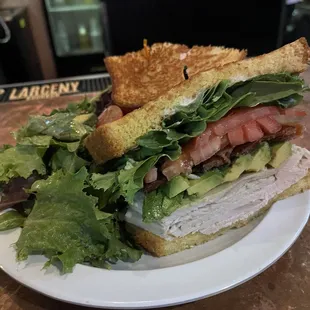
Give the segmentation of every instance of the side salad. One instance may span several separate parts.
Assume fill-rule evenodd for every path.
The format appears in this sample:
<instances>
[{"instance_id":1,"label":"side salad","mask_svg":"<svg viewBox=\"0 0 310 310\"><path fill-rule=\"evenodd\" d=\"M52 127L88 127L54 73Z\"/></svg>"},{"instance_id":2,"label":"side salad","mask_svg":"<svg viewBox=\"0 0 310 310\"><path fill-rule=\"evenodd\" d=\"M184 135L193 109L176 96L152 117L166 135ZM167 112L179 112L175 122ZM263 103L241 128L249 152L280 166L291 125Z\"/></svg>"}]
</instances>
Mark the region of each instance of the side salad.
<instances>
[{"instance_id":1,"label":"side salad","mask_svg":"<svg viewBox=\"0 0 310 310\"><path fill-rule=\"evenodd\" d=\"M26 260L31 254L41 254L46 256L48 260L45 267L55 264L59 267L62 273L72 272L75 265L79 263L97 267L108 268L119 260L132 262L139 260L142 254L141 250L134 245L126 234L119 219L122 205L120 200L111 210L102 209L102 191L95 188L91 180L92 172L96 168L83 144L85 137L95 129L98 115L98 107L101 103L101 96L91 100L85 98L82 102L69 104L66 109L54 110L48 115L31 116L27 124L15 133L16 146L4 145L0 151L0 210L8 209L0 215L0 231L21 227L21 234L15 245L18 261Z\"/></svg>"}]
</instances>

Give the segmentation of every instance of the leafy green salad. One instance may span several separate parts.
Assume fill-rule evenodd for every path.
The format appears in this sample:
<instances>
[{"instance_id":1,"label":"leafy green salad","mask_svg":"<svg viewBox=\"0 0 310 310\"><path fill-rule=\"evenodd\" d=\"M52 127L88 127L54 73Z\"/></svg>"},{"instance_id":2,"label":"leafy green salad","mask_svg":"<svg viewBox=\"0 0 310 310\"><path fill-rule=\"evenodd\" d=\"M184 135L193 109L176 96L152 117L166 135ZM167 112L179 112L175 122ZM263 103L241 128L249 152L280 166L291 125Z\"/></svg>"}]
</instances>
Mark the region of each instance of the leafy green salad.
<instances>
[{"instance_id":1,"label":"leafy green salad","mask_svg":"<svg viewBox=\"0 0 310 310\"><path fill-rule=\"evenodd\" d=\"M83 145L83 139L94 130L97 120L95 112L95 102L86 100L77 104L70 104L65 110L56 110L47 116L36 116L30 117L28 124L15 133L16 146L4 146L0 153L1 206L9 201L15 203L14 196L17 196L15 210L10 210L0 215L0 231L22 227L21 235L15 245L18 260L25 260L30 254L43 254L49 258L46 266L57 263L63 273L71 272L76 263L85 263L93 266L108 268L110 263L114 263L119 260L128 261L137 261L141 255L141 251L134 247L120 226L117 213L101 211L99 207L100 191L96 191L91 184L91 159ZM28 198L20 203L18 191L26 191ZM6 196L12 196L11 200Z\"/></svg>"}]
</instances>

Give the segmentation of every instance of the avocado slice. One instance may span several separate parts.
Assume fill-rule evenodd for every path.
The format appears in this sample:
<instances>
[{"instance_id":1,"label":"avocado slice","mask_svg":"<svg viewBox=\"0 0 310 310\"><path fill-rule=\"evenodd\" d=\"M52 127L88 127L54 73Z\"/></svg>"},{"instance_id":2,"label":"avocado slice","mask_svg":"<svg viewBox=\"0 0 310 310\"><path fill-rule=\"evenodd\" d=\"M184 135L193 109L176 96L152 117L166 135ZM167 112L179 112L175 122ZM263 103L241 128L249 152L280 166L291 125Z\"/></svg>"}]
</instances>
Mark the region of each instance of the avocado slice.
<instances>
[{"instance_id":1,"label":"avocado slice","mask_svg":"<svg viewBox=\"0 0 310 310\"><path fill-rule=\"evenodd\" d=\"M242 173L247 170L252 160L252 156L249 154L245 154L247 155L243 155L236 159L236 160L230 168L229 168L224 177L224 182L228 182L233 181L239 178Z\"/></svg>"},{"instance_id":2,"label":"avocado slice","mask_svg":"<svg viewBox=\"0 0 310 310\"><path fill-rule=\"evenodd\" d=\"M176 176L167 183L163 187L162 189L166 196L170 198L172 198L176 196L180 193L186 190L190 185L188 179L182 176Z\"/></svg>"},{"instance_id":3,"label":"avocado slice","mask_svg":"<svg viewBox=\"0 0 310 310\"><path fill-rule=\"evenodd\" d=\"M190 182L190 186L187 190L188 195L191 195L196 194L199 196L201 196L205 194L212 189L219 185L223 183L223 175L218 171L210 171L206 173L199 179L197 180L191 180Z\"/></svg>"},{"instance_id":4,"label":"avocado slice","mask_svg":"<svg viewBox=\"0 0 310 310\"><path fill-rule=\"evenodd\" d=\"M271 159L271 151L268 143L264 141L254 153L252 153L252 159L249 165L246 169L246 171L255 172L257 172L261 170L268 164Z\"/></svg>"},{"instance_id":5,"label":"avocado slice","mask_svg":"<svg viewBox=\"0 0 310 310\"><path fill-rule=\"evenodd\" d=\"M291 143L286 141L286 142L277 143L271 147L271 159L268 164L274 168L277 168L284 162L292 155L292 145Z\"/></svg>"}]
</instances>

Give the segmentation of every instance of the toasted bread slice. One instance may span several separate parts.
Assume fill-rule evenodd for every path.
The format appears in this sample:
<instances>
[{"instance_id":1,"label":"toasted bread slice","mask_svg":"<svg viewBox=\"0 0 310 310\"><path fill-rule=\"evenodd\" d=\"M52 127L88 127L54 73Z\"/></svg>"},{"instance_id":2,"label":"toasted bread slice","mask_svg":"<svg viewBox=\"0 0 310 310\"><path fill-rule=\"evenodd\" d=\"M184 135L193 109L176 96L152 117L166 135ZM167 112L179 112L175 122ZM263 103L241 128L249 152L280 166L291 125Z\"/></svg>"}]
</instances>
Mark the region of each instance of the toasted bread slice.
<instances>
[{"instance_id":1,"label":"toasted bread slice","mask_svg":"<svg viewBox=\"0 0 310 310\"><path fill-rule=\"evenodd\" d=\"M86 139L85 144L91 155L97 163L102 163L114 158L119 157L136 146L136 140L151 130L160 129L162 120L169 112L186 100L194 100L201 90L209 88L213 86L222 80L227 79L231 80L235 82L246 80L258 75L283 72L298 73L305 71L307 67L309 47L305 38L302 38L290 44L288 44L270 53L258 57L246 59L235 63L231 63L219 68L215 68L204 72L200 72L174 87L155 100L151 101L140 108L131 112L120 119L111 123L106 124L98 128Z\"/></svg>"},{"instance_id":2,"label":"toasted bread slice","mask_svg":"<svg viewBox=\"0 0 310 310\"><path fill-rule=\"evenodd\" d=\"M166 43L157 43L136 52L127 53L123 56L113 56L105 58L105 64L112 80L113 89L112 96L113 101L121 107L128 108L136 108L141 106L150 101L155 99L165 92L184 80L183 70L185 65L187 66L187 74L191 76L201 71L205 71L215 67L221 66L227 63L238 61L246 57L246 51L240 51L236 49L232 49L220 47L205 46L195 46L190 49L185 45Z\"/></svg>"},{"instance_id":3,"label":"toasted bread slice","mask_svg":"<svg viewBox=\"0 0 310 310\"><path fill-rule=\"evenodd\" d=\"M199 233L190 234L180 238L176 238L170 241L168 241L152 233L137 227L130 224L127 224L128 231L132 234L135 241L150 253L159 257L168 255L182 251L209 241L221 235L232 228L239 228L248 224L252 220L263 214L270 209L273 204L278 201L289 197L310 189L310 171L306 176L298 182L271 200L270 200L268 204L257 212L257 213L245 220L236 222L232 225L228 226L213 234L207 235Z\"/></svg>"}]
</instances>

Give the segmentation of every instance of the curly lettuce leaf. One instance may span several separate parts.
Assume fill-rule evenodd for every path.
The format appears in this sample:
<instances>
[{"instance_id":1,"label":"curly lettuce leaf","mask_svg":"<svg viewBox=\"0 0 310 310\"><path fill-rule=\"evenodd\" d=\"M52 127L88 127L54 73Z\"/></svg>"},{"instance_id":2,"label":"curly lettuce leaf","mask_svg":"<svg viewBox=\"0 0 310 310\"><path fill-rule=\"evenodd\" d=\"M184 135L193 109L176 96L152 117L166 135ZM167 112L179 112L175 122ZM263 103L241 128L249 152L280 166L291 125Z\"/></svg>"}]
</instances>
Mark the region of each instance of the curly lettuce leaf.
<instances>
[{"instance_id":1,"label":"curly lettuce leaf","mask_svg":"<svg viewBox=\"0 0 310 310\"><path fill-rule=\"evenodd\" d=\"M55 171L61 169L66 172L77 172L81 167L89 164L83 157L89 157L83 145L83 140L95 127L97 119L95 112L96 107L95 103L88 101L85 97L85 100L79 103L70 103L66 109L55 110L49 115L39 115L30 117L27 124L14 134L17 145L29 146L34 146L39 148L43 148L47 150L47 156L43 157L47 167L52 167L51 171ZM8 174L8 178L12 177Z\"/></svg>"},{"instance_id":2,"label":"curly lettuce leaf","mask_svg":"<svg viewBox=\"0 0 310 310\"><path fill-rule=\"evenodd\" d=\"M77 115L73 113L59 113L49 116L45 116L39 115L30 117L28 123L16 133L16 137L17 143L27 137L40 136L49 136L59 140L68 142L79 141L92 131L92 127L89 126L81 122L76 119Z\"/></svg>"},{"instance_id":3,"label":"curly lettuce leaf","mask_svg":"<svg viewBox=\"0 0 310 310\"><path fill-rule=\"evenodd\" d=\"M83 167L84 167L90 164L85 160L77 155L76 153L63 149L59 148L53 155L51 159L50 164L52 171L56 171L61 169L66 173L74 173L78 171Z\"/></svg>"},{"instance_id":4,"label":"curly lettuce leaf","mask_svg":"<svg viewBox=\"0 0 310 310\"><path fill-rule=\"evenodd\" d=\"M40 148L30 145L17 145L17 146L5 149L0 154L0 182L9 182L10 178L21 177L27 179L35 170L41 175L45 175L46 171L45 165L42 159L43 155L45 154L46 148Z\"/></svg>"},{"instance_id":5,"label":"curly lettuce leaf","mask_svg":"<svg viewBox=\"0 0 310 310\"><path fill-rule=\"evenodd\" d=\"M133 262L137 261L141 258L142 254L142 251L138 250L135 248L128 242L125 243L113 236L110 238L109 243L108 249L106 255L108 257L108 261L111 263L115 263L119 260L124 261L129 261Z\"/></svg>"},{"instance_id":6,"label":"curly lettuce leaf","mask_svg":"<svg viewBox=\"0 0 310 310\"><path fill-rule=\"evenodd\" d=\"M114 172L109 172L105 174L101 174L97 173L92 174L90 182L93 188L98 189L102 189L105 191L106 191L110 188L112 188L116 183L117 185L117 178L118 172L116 171Z\"/></svg>"},{"instance_id":7,"label":"curly lettuce leaf","mask_svg":"<svg viewBox=\"0 0 310 310\"><path fill-rule=\"evenodd\" d=\"M128 161L124 169L120 170L118 176L118 182L120 189L121 195L125 198L128 203L132 203L135 195L143 186L143 181L145 176L150 169L155 165L159 158L158 156L153 156L144 161L134 162Z\"/></svg>"},{"instance_id":8,"label":"curly lettuce leaf","mask_svg":"<svg viewBox=\"0 0 310 310\"><path fill-rule=\"evenodd\" d=\"M0 215L0 231L3 231L11 229L16 228L23 226L25 219L25 217L23 216L18 212L14 210L11 210Z\"/></svg>"},{"instance_id":9,"label":"curly lettuce leaf","mask_svg":"<svg viewBox=\"0 0 310 310\"><path fill-rule=\"evenodd\" d=\"M156 154L155 155L144 157L143 150L140 149L127 155L127 158L123 167L115 171L111 171L103 174L99 173L92 173L90 180L90 185L97 190L102 190L100 207L103 208L107 203L115 202L121 195L128 203L132 203L135 195L144 185L143 181L145 176L151 168L155 166L155 165L161 157L166 157L172 160L177 159L181 153L181 149L179 145L174 143L170 146L163 148L163 154L161 149L154 149L150 154ZM128 157L138 158L142 160L136 161Z\"/></svg>"},{"instance_id":10,"label":"curly lettuce leaf","mask_svg":"<svg viewBox=\"0 0 310 310\"><path fill-rule=\"evenodd\" d=\"M14 136L18 144L29 145L66 148L68 151L73 152L77 151L80 146L82 141L90 132L94 130L97 121L96 110L96 105L93 100L89 100L85 97L83 101L79 103L70 103L66 109L56 109L51 112L50 115L39 115L30 117L28 123L14 134Z\"/></svg>"},{"instance_id":11,"label":"curly lettuce leaf","mask_svg":"<svg viewBox=\"0 0 310 310\"><path fill-rule=\"evenodd\" d=\"M167 142L162 141L164 145L163 147L157 147L156 148L155 143L160 144L160 141L154 141L150 142L146 136L145 141L145 143L146 147L141 146L135 150L128 152L126 156L128 160L128 158L130 158L136 161L141 161L146 159L152 156L157 155L163 154L172 159L172 160L176 159L180 156L181 152L181 148L178 142L171 139L171 137L165 138ZM162 133L166 136L166 133L158 131L159 135L159 137ZM154 140L158 139L157 138L156 135L158 134L156 133L158 132L154 133ZM147 147L148 143L154 145L150 148ZM159 139L161 139L160 136Z\"/></svg>"},{"instance_id":12,"label":"curly lettuce leaf","mask_svg":"<svg viewBox=\"0 0 310 310\"><path fill-rule=\"evenodd\" d=\"M115 172L109 172L104 174L94 173L91 176L89 182L91 186L91 188L95 190L93 193L93 195L98 197L99 201L98 206L100 210L103 209L109 204L115 203L120 196L118 181L117 182L118 171L113 171Z\"/></svg>"},{"instance_id":13,"label":"curly lettuce leaf","mask_svg":"<svg viewBox=\"0 0 310 310\"><path fill-rule=\"evenodd\" d=\"M132 202L135 194L143 187L143 181L146 174L156 163L160 156L152 156L147 159L142 161L136 162L132 160L128 160L124 168L114 172L110 172L103 174L93 173L90 179L90 183L93 188L98 190L102 190L104 194L100 196L102 200L107 202L111 202L111 197L113 201L114 201L121 196L124 197L127 202Z\"/></svg>"},{"instance_id":14,"label":"curly lettuce leaf","mask_svg":"<svg viewBox=\"0 0 310 310\"><path fill-rule=\"evenodd\" d=\"M100 221L102 234L103 233L109 240L106 255L110 263L115 263L119 260L126 261L136 261L140 259L142 252L133 247L130 241L130 237L125 233L121 231L116 218L116 215L100 211L97 209L95 212L98 220ZM96 264L99 268L102 262L96 260Z\"/></svg>"},{"instance_id":15,"label":"curly lettuce leaf","mask_svg":"<svg viewBox=\"0 0 310 310\"><path fill-rule=\"evenodd\" d=\"M20 139L18 137L18 144L23 145L32 145L46 147L50 147L50 146L63 148L68 150L70 152L76 152L80 146L80 141L71 142L67 142L59 141L55 139L50 136L42 135L37 135L39 136L25 137L24 137Z\"/></svg>"},{"instance_id":16,"label":"curly lettuce leaf","mask_svg":"<svg viewBox=\"0 0 310 310\"><path fill-rule=\"evenodd\" d=\"M90 100L85 96L83 100L80 102L74 103L76 102L69 103L65 109L55 109L49 114L52 115L59 113L73 113L77 115L83 114L94 113L95 113L96 109L96 105L94 100Z\"/></svg>"},{"instance_id":17,"label":"curly lettuce leaf","mask_svg":"<svg viewBox=\"0 0 310 310\"><path fill-rule=\"evenodd\" d=\"M60 170L51 175L47 180L41 180L34 183L31 189L32 192L36 193L36 201L32 211L24 223L24 227L16 244L17 254L17 260L25 260L29 255L40 253L50 258L45 267L55 263L61 263L61 271L64 273L71 272L77 263L87 263L98 267L100 261L102 266L106 266L106 262L113 262L119 258L124 259L136 258L140 257L139 251L135 256L131 253L136 251L120 240L120 235L118 225L113 217L100 217L94 209L98 199L83 192L85 188L85 182L88 176L87 168L82 168L80 171L74 174L69 173L65 174Z\"/></svg>"}]
</instances>

